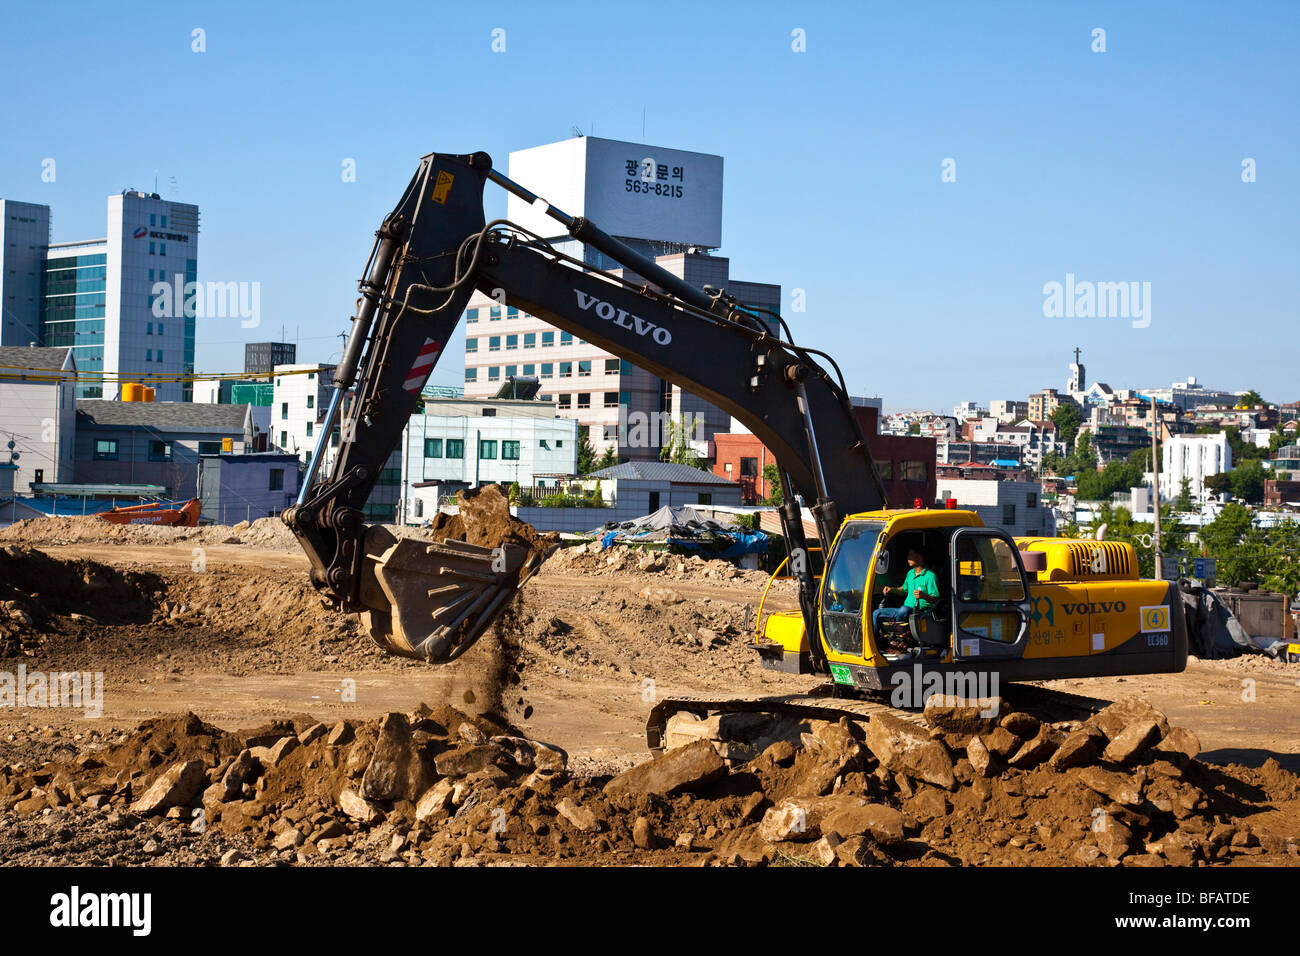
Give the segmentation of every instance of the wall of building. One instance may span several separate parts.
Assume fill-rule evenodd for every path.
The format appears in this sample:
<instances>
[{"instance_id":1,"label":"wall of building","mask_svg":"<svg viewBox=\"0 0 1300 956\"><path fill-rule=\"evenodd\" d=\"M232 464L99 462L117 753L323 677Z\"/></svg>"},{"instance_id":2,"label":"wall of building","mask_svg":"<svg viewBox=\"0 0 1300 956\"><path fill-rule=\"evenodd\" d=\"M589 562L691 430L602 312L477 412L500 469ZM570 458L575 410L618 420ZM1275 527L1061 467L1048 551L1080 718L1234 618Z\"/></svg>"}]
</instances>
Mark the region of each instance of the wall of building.
<instances>
[{"instance_id":1,"label":"wall of building","mask_svg":"<svg viewBox=\"0 0 1300 956\"><path fill-rule=\"evenodd\" d=\"M0 346L28 346L33 342L40 344L40 307L42 274L50 233L50 209L45 205L0 199Z\"/></svg>"},{"instance_id":2,"label":"wall of building","mask_svg":"<svg viewBox=\"0 0 1300 956\"><path fill-rule=\"evenodd\" d=\"M167 487L169 496L178 499L196 498L200 442L209 453L217 451L223 438L231 438L237 451L243 452L243 430L168 431L148 427L89 424L83 419L77 424L73 482L92 484L154 484ZM116 456L114 460L96 456L99 441L116 441ZM153 442L171 443L170 459L154 460Z\"/></svg>"},{"instance_id":3,"label":"wall of building","mask_svg":"<svg viewBox=\"0 0 1300 956\"><path fill-rule=\"evenodd\" d=\"M20 495L29 493L29 485L37 480L36 472L40 470L42 482L67 482L73 479L76 386L71 371L65 373L52 369L36 373L43 376L67 375L64 381L38 381L7 378L4 370L0 368L0 462L9 463L11 450L18 453L15 487ZM46 355L60 350L9 349L5 354L19 358L6 358L1 364L19 364L25 351L38 351ZM14 449L7 448L10 441L14 441Z\"/></svg>"},{"instance_id":4,"label":"wall of building","mask_svg":"<svg viewBox=\"0 0 1300 956\"><path fill-rule=\"evenodd\" d=\"M1043 506L1041 485L1036 482L1023 482L944 478L938 482L938 494L940 501L955 497L958 508L976 511L986 526L997 527L1017 536L1038 535L1055 535L1055 518L1052 509Z\"/></svg>"},{"instance_id":5,"label":"wall of building","mask_svg":"<svg viewBox=\"0 0 1300 956\"><path fill-rule=\"evenodd\" d=\"M1177 496L1181 490L1183 480L1189 480L1191 493L1194 499L1199 500L1204 492L1204 478L1230 470L1233 466L1231 449L1225 431L1211 435L1178 435L1167 440L1161 447L1161 496L1167 500Z\"/></svg>"},{"instance_id":6,"label":"wall of building","mask_svg":"<svg viewBox=\"0 0 1300 956\"><path fill-rule=\"evenodd\" d=\"M200 457L197 496L201 500L202 516L223 524L231 524L279 514L295 500L299 485L301 464L296 456L276 454L254 454L250 455L204 455Z\"/></svg>"}]
</instances>

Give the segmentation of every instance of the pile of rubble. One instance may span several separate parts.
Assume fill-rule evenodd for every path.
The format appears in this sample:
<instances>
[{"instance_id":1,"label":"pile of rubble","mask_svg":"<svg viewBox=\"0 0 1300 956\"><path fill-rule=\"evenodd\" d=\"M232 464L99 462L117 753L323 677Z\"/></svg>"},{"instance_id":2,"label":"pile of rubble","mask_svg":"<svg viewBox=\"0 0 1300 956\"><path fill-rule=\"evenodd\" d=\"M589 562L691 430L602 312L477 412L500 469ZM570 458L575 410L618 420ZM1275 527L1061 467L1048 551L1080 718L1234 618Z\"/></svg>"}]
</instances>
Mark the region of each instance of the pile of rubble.
<instances>
[{"instance_id":1,"label":"pile of rubble","mask_svg":"<svg viewBox=\"0 0 1300 956\"><path fill-rule=\"evenodd\" d=\"M602 549L600 541L563 548L550 557L543 569L544 573L555 574L573 571L589 574L621 576L638 573L676 580L719 581L733 581L760 585L767 582L769 575L761 571L740 569L727 560L707 559L697 555L685 556L654 550L618 544ZM782 582L792 588L792 582Z\"/></svg>"},{"instance_id":2,"label":"pile of rubble","mask_svg":"<svg viewBox=\"0 0 1300 956\"><path fill-rule=\"evenodd\" d=\"M763 715L673 719L668 751L613 777L573 777L562 750L522 736L493 717L470 716L446 706L329 726L303 718L232 735L190 716L150 721L111 745L36 767L0 767L0 833L53 818L66 828L69 814L107 815L118 828L163 827L147 832L156 849L187 840L195 859L218 862L453 864L582 862L589 863L895 865L981 864L1200 865L1262 855L1297 863L1296 836L1250 818L1271 804L1300 800L1300 779L1269 761L1260 770L1214 768L1199 761L1196 737L1135 698L1114 704L1086 721L1044 723L1032 715L935 698L925 709L925 726L886 712L864 722L776 721ZM743 761L721 744L737 737L762 751ZM211 845L211 859L192 848Z\"/></svg>"}]
</instances>

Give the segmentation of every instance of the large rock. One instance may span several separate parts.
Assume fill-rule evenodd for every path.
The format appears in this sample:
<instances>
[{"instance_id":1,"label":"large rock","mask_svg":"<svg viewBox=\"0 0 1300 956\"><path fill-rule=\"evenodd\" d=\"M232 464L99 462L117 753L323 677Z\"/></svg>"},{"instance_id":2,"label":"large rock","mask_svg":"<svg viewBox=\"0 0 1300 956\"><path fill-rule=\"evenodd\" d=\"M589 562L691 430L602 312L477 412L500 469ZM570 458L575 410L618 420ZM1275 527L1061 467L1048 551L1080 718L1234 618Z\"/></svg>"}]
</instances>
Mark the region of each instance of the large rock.
<instances>
[{"instance_id":1,"label":"large rock","mask_svg":"<svg viewBox=\"0 0 1300 956\"><path fill-rule=\"evenodd\" d=\"M497 747L513 762L519 767L526 770L536 770L544 774L558 773L564 771L567 761L567 755L561 750L533 740L514 736L500 735L490 738L491 744Z\"/></svg>"},{"instance_id":2,"label":"large rock","mask_svg":"<svg viewBox=\"0 0 1300 956\"><path fill-rule=\"evenodd\" d=\"M150 814L164 811L172 807L188 804L199 792L207 780L205 766L201 760L190 760L174 765L155 781L151 787L129 807L133 813Z\"/></svg>"},{"instance_id":3,"label":"large rock","mask_svg":"<svg viewBox=\"0 0 1300 956\"><path fill-rule=\"evenodd\" d=\"M1095 766L1086 766L1079 771L1078 779L1083 785L1114 802L1129 807L1141 807L1144 801L1141 784L1128 775L1111 771Z\"/></svg>"},{"instance_id":4,"label":"large rock","mask_svg":"<svg viewBox=\"0 0 1300 956\"><path fill-rule=\"evenodd\" d=\"M1008 758L1021 747L1022 741L1007 729L1003 727L998 727L988 734L980 736L982 741L991 753L1004 759Z\"/></svg>"},{"instance_id":5,"label":"large rock","mask_svg":"<svg viewBox=\"0 0 1300 956\"><path fill-rule=\"evenodd\" d=\"M454 785L451 779L444 777L421 796L416 805L415 813L417 821L422 822L440 811L447 810L451 808Z\"/></svg>"},{"instance_id":6,"label":"large rock","mask_svg":"<svg viewBox=\"0 0 1300 956\"><path fill-rule=\"evenodd\" d=\"M1052 755L1048 764L1053 770L1062 771L1075 767L1084 766L1095 762L1099 755L1099 744L1105 741L1105 737L1093 728L1084 728L1070 733Z\"/></svg>"},{"instance_id":7,"label":"large rock","mask_svg":"<svg viewBox=\"0 0 1300 956\"><path fill-rule=\"evenodd\" d=\"M1094 834L1098 847L1102 853L1112 860L1119 860L1132 849L1134 837L1132 832L1126 825L1110 816L1105 816L1100 819L1099 827Z\"/></svg>"},{"instance_id":8,"label":"large rock","mask_svg":"<svg viewBox=\"0 0 1300 956\"><path fill-rule=\"evenodd\" d=\"M373 805L353 790L345 788L340 794L338 802L341 810L349 817L363 824L374 824L380 817L380 813Z\"/></svg>"},{"instance_id":9,"label":"large rock","mask_svg":"<svg viewBox=\"0 0 1300 956\"><path fill-rule=\"evenodd\" d=\"M1124 765L1130 765L1136 762L1153 746L1160 741L1162 733L1158 722L1150 716L1136 719L1111 739L1102 756L1107 760Z\"/></svg>"},{"instance_id":10,"label":"large rock","mask_svg":"<svg viewBox=\"0 0 1300 956\"><path fill-rule=\"evenodd\" d=\"M966 751L967 757L974 772L982 777L993 776L996 772L995 757L984 742L982 736L974 736L967 742Z\"/></svg>"},{"instance_id":11,"label":"large rock","mask_svg":"<svg viewBox=\"0 0 1300 956\"><path fill-rule=\"evenodd\" d=\"M768 810L759 826L759 836L768 843L813 841L830 834L846 839L857 836L867 836L879 843L892 844L904 839L903 814L884 805L869 803L861 798L847 795L834 795L822 797L796 797L784 799Z\"/></svg>"},{"instance_id":12,"label":"large rock","mask_svg":"<svg viewBox=\"0 0 1300 956\"><path fill-rule=\"evenodd\" d=\"M254 782L260 773L261 768L249 749L245 749L235 758L215 786L219 788L213 793L223 802L238 799L242 796L243 787Z\"/></svg>"},{"instance_id":13,"label":"large rock","mask_svg":"<svg viewBox=\"0 0 1300 956\"><path fill-rule=\"evenodd\" d=\"M685 746L666 751L649 761L634 767L612 778L604 787L604 792L609 795L647 793L666 795L702 789L722 778L727 772L727 765L707 740L699 740Z\"/></svg>"},{"instance_id":14,"label":"large rock","mask_svg":"<svg viewBox=\"0 0 1300 956\"><path fill-rule=\"evenodd\" d=\"M1131 724L1140 719L1147 718L1154 720L1159 727L1162 736L1169 731L1168 722L1164 714L1158 711L1147 702L1137 697L1128 697L1111 704L1087 720L1087 725L1096 727L1102 731L1108 739L1113 740Z\"/></svg>"},{"instance_id":15,"label":"large rock","mask_svg":"<svg viewBox=\"0 0 1300 956\"><path fill-rule=\"evenodd\" d=\"M452 777L463 777L486 769L495 765L496 760L502 756L502 750L491 744L476 746L463 746L438 754L435 760L435 767L438 775Z\"/></svg>"},{"instance_id":16,"label":"large rock","mask_svg":"<svg viewBox=\"0 0 1300 956\"><path fill-rule=\"evenodd\" d=\"M925 730L891 715L880 713L871 715L866 732L867 746L886 770L921 780L949 790L956 787L952 757L941 741L931 739Z\"/></svg>"},{"instance_id":17,"label":"large rock","mask_svg":"<svg viewBox=\"0 0 1300 956\"><path fill-rule=\"evenodd\" d=\"M1180 754L1188 758L1194 758L1198 756L1201 750L1201 743L1195 733L1185 727L1172 727L1157 746L1156 750L1168 753Z\"/></svg>"},{"instance_id":18,"label":"large rock","mask_svg":"<svg viewBox=\"0 0 1300 956\"><path fill-rule=\"evenodd\" d=\"M369 800L416 800L432 782L433 774L414 747L410 723L404 714L390 713L382 718L372 756L361 781L361 794Z\"/></svg>"},{"instance_id":19,"label":"large rock","mask_svg":"<svg viewBox=\"0 0 1300 956\"><path fill-rule=\"evenodd\" d=\"M1011 766L1018 769L1031 769L1038 766L1053 755L1061 742L1059 736L1043 725L1039 730L1036 736L1025 742L1009 760Z\"/></svg>"},{"instance_id":20,"label":"large rock","mask_svg":"<svg viewBox=\"0 0 1300 956\"><path fill-rule=\"evenodd\" d=\"M591 810L578 804L566 797L555 805L556 812L578 830L585 832L593 832L597 830L599 825L597 818Z\"/></svg>"},{"instance_id":21,"label":"large rock","mask_svg":"<svg viewBox=\"0 0 1300 956\"><path fill-rule=\"evenodd\" d=\"M1040 721L1035 717L1029 714L1021 712L1012 712L1003 717L1000 725L1017 737L1026 740L1033 738L1038 734L1040 727Z\"/></svg>"},{"instance_id":22,"label":"large rock","mask_svg":"<svg viewBox=\"0 0 1300 956\"><path fill-rule=\"evenodd\" d=\"M931 726L951 734L980 734L990 731L997 726L998 716L1002 705L1000 696L983 700L936 694L926 699L924 707L924 717Z\"/></svg>"}]
</instances>

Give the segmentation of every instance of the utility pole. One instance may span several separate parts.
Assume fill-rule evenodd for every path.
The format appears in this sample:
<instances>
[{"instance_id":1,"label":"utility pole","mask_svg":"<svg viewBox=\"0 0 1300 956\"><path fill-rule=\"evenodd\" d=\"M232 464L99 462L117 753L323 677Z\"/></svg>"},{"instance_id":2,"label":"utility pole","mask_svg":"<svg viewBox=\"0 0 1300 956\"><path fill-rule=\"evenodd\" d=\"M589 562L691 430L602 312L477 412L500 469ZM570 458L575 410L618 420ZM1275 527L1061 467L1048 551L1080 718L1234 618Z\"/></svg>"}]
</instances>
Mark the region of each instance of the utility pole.
<instances>
[{"instance_id":1,"label":"utility pole","mask_svg":"<svg viewBox=\"0 0 1300 956\"><path fill-rule=\"evenodd\" d=\"M1161 533L1159 476L1160 472L1158 453L1158 422L1155 397L1151 395L1152 449L1153 500L1154 532L1153 536L1154 554L1154 576L1156 580L1163 580Z\"/></svg>"}]
</instances>

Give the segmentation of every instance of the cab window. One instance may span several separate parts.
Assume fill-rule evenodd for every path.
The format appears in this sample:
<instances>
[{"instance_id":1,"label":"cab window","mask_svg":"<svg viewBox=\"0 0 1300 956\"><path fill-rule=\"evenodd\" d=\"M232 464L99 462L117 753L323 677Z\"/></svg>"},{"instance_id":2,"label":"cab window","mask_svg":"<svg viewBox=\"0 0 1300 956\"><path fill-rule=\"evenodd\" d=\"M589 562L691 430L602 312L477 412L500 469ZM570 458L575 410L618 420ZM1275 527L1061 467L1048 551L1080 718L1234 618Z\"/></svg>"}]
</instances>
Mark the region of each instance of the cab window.
<instances>
[{"instance_id":1,"label":"cab window","mask_svg":"<svg viewBox=\"0 0 1300 956\"><path fill-rule=\"evenodd\" d=\"M959 596L963 601L980 602L1022 602L1025 598L1023 580L1009 544L1004 539L988 536L961 537L958 549L958 579Z\"/></svg>"},{"instance_id":2,"label":"cab window","mask_svg":"<svg viewBox=\"0 0 1300 956\"><path fill-rule=\"evenodd\" d=\"M861 654L863 605L866 583L877 540L884 527L882 523L854 522L846 526L841 533L824 575L821 600L823 633L829 648L839 652Z\"/></svg>"}]
</instances>

